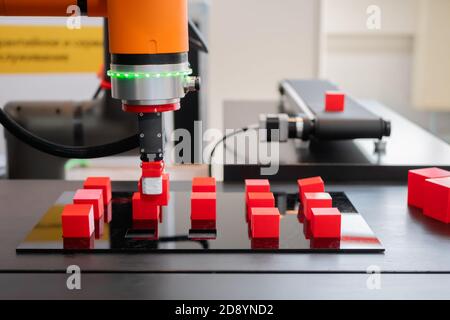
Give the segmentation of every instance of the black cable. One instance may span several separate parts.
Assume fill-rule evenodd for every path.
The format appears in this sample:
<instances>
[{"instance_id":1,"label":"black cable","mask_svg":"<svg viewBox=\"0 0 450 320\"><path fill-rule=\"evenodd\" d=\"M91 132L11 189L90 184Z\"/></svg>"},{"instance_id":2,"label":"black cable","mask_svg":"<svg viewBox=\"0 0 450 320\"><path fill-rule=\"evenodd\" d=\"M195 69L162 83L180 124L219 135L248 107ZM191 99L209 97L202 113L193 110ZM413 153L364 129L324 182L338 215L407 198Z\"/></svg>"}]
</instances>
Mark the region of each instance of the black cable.
<instances>
[{"instance_id":1,"label":"black cable","mask_svg":"<svg viewBox=\"0 0 450 320\"><path fill-rule=\"evenodd\" d=\"M212 160L215 152L217 148L221 143L225 143L228 138L240 133L243 133L249 130L250 129L255 129L255 128L248 126L250 127L244 127L242 128L227 134L224 136L218 141L216 143L212 149L211 154L210 152L209 161L208 174L211 178L212 176Z\"/></svg>"},{"instance_id":2,"label":"black cable","mask_svg":"<svg viewBox=\"0 0 450 320\"><path fill-rule=\"evenodd\" d=\"M77 146L70 146L58 144L39 137L35 135L21 126L13 119L0 107L0 122L13 136L30 146L41 151L58 157L84 159L97 158L109 156L125 152L133 149L139 147L139 139L137 134L118 141L102 145L94 146L85 146L81 147Z\"/></svg>"},{"instance_id":3,"label":"black cable","mask_svg":"<svg viewBox=\"0 0 450 320\"><path fill-rule=\"evenodd\" d=\"M100 94L102 91L102 87L100 84L97 89L92 98L92 100L93 100L97 99Z\"/></svg>"},{"instance_id":4,"label":"black cable","mask_svg":"<svg viewBox=\"0 0 450 320\"><path fill-rule=\"evenodd\" d=\"M192 46L193 49L196 49L203 52L208 53L208 47L200 31L192 20L189 20L188 24L189 32L189 42Z\"/></svg>"}]
</instances>

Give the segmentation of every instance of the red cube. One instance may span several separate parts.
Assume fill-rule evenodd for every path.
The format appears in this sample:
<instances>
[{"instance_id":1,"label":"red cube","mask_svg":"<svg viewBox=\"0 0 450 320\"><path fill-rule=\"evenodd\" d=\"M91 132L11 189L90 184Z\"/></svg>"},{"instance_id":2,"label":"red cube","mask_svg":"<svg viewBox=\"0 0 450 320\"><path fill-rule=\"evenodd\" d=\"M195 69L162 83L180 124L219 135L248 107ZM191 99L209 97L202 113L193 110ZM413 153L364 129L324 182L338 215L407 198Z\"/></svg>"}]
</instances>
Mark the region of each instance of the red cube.
<instances>
[{"instance_id":1,"label":"red cube","mask_svg":"<svg viewBox=\"0 0 450 320\"><path fill-rule=\"evenodd\" d=\"M450 176L450 172L448 171L433 167L432 168L428 168L412 170L408 171L408 205L423 209L425 196L424 195L425 191L424 188L426 179L430 179L448 177Z\"/></svg>"},{"instance_id":2,"label":"red cube","mask_svg":"<svg viewBox=\"0 0 450 320\"><path fill-rule=\"evenodd\" d=\"M246 194L250 192L270 192L270 185L269 180L265 179L246 179L245 182L245 192Z\"/></svg>"},{"instance_id":3,"label":"red cube","mask_svg":"<svg viewBox=\"0 0 450 320\"><path fill-rule=\"evenodd\" d=\"M164 169L164 162L162 161L155 161L151 162L143 162L141 163L142 175L144 177L161 177L163 173Z\"/></svg>"},{"instance_id":4,"label":"red cube","mask_svg":"<svg viewBox=\"0 0 450 320\"><path fill-rule=\"evenodd\" d=\"M101 189L78 189L73 198L73 204L90 204L93 206L94 216L95 220L102 218L104 213L104 209L103 192Z\"/></svg>"},{"instance_id":5,"label":"red cube","mask_svg":"<svg viewBox=\"0 0 450 320\"><path fill-rule=\"evenodd\" d=\"M216 181L214 177L195 177L192 182L192 192L216 192Z\"/></svg>"},{"instance_id":6,"label":"red cube","mask_svg":"<svg viewBox=\"0 0 450 320\"><path fill-rule=\"evenodd\" d=\"M140 196L142 195L138 192L134 192L132 199L132 216L133 220L158 220L160 215L160 206L147 201Z\"/></svg>"},{"instance_id":7,"label":"red cube","mask_svg":"<svg viewBox=\"0 0 450 320\"><path fill-rule=\"evenodd\" d=\"M303 201L304 193L310 192L308 193L317 192L324 192L325 190L324 182L321 177L317 176L313 177L301 179L297 180L299 192L299 199L302 203L303 205L304 199Z\"/></svg>"},{"instance_id":8,"label":"red cube","mask_svg":"<svg viewBox=\"0 0 450 320\"><path fill-rule=\"evenodd\" d=\"M163 189L163 193L161 196L161 206L167 206L170 199L170 183L169 174L165 173L163 174L162 175Z\"/></svg>"},{"instance_id":9,"label":"red cube","mask_svg":"<svg viewBox=\"0 0 450 320\"><path fill-rule=\"evenodd\" d=\"M251 209L251 226L252 238L279 238L280 234L280 221L281 217L278 209L274 207L266 208L260 208L256 207Z\"/></svg>"},{"instance_id":10,"label":"red cube","mask_svg":"<svg viewBox=\"0 0 450 320\"><path fill-rule=\"evenodd\" d=\"M424 184L424 193L423 212L425 215L445 223L450 223L450 176L445 178L427 179Z\"/></svg>"},{"instance_id":11,"label":"red cube","mask_svg":"<svg viewBox=\"0 0 450 320\"><path fill-rule=\"evenodd\" d=\"M158 206L167 206L170 199L170 185L169 174L164 173L163 175L162 173L162 188L163 192L160 194L155 195L151 195L143 194L142 191L142 177L138 184L138 190L139 190L141 194L141 198L145 200L148 204L152 204Z\"/></svg>"},{"instance_id":12,"label":"red cube","mask_svg":"<svg viewBox=\"0 0 450 320\"><path fill-rule=\"evenodd\" d=\"M103 192L103 199L105 204L107 204L111 201L112 197L112 192L111 181L109 177L88 177L85 181L83 187L85 189L101 189Z\"/></svg>"},{"instance_id":13,"label":"red cube","mask_svg":"<svg viewBox=\"0 0 450 320\"><path fill-rule=\"evenodd\" d=\"M216 193L210 192L193 192L191 195L191 220L216 220Z\"/></svg>"},{"instance_id":14,"label":"red cube","mask_svg":"<svg viewBox=\"0 0 450 320\"><path fill-rule=\"evenodd\" d=\"M303 212L305 216L308 220L311 219L311 209L314 208L331 208L332 206L332 198L329 193L320 192L312 193L308 193L308 192L304 194L303 211Z\"/></svg>"},{"instance_id":15,"label":"red cube","mask_svg":"<svg viewBox=\"0 0 450 320\"><path fill-rule=\"evenodd\" d=\"M275 207L275 199L273 193L269 192L251 192L247 194L247 220L251 222L251 209L257 207L265 207L267 208L271 207Z\"/></svg>"},{"instance_id":16,"label":"red cube","mask_svg":"<svg viewBox=\"0 0 450 320\"><path fill-rule=\"evenodd\" d=\"M61 218L62 220L62 230L64 238L89 238L93 233L95 229L94 220L93 206L90 204L67 204L63 209Z\"/></svg>"},{"instance_id":17,"label":"red cube","mask_svg":"<svg viewBox=\"0 0 450 320\"><path fill-rule=\"evenodd\" d=\"M325 101L325 111L328 112L343 112L345 107L345 94L341 92L333 91L328 91L330 92L326 92Z\"/></svg>"},{"instance_id":18,"label":"red cube","mask_svg":"<svg viewBox=\"0 0 450 320\"><path fill-rule=\"evenodd\" d=\"M336 208L311 208L311 230L313 238L341 238L341 215L340 211Z\"/></svg>"}]
</instances>

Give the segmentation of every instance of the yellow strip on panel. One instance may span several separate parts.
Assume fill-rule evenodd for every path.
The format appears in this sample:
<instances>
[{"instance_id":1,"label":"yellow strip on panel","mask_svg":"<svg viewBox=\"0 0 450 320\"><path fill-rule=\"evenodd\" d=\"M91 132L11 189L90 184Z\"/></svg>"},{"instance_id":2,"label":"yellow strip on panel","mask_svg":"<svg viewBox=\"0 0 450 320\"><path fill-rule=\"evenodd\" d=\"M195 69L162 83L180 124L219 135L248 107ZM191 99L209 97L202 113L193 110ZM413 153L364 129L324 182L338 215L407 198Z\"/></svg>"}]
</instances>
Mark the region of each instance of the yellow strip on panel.
<instances>
[{"instance_id":1,"label":"yellow strip on panel","mask_svg":"<svg viewBox=\"0 0 450 320\"><path fill-rule=\"evenodd\" d=\"M83 72L97 72L103 61L103 33L101 27L83 27L79 29L70 30L64 26L18 26L0 25L0 74L10 73L60 73Z\"/></svg>"}]
</instances>

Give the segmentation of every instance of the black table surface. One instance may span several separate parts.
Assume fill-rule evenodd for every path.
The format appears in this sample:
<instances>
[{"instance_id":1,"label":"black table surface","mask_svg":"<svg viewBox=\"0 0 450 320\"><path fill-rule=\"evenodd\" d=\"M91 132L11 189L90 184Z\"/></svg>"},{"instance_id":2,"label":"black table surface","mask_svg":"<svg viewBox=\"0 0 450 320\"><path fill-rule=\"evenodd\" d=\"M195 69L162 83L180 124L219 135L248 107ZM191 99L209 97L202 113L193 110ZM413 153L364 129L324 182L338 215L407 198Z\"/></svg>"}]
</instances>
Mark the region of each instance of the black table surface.
<instances>
[{"instance_id":1,"label":"black table surface","mask_svg":"<svg viewBox=\"0 0 450 320\"><path fill-rule=\"evenodd\" d=\"M385 254L177 254L17 254L15 250L17 246L62 191L75 189L81 187L82 182L31 180L2 180L0 186L0 298L163 298L182 299L223 298L246 299L301 298L450 298L450 253L450 226L426 218L417 210L408 208L406 204L407 185L392 183L366 184L362 183L328 184L328 191L345 191L352 202L380 239L386 249ZM82 269L84 286L82 291L69 291L66 287L66 267L76 264ZM370 271L381 271L381 290L369 290L366 284ZM273 190L296 191L295 180L290 183L272 183ZM242 184L219 184L219 191L244 191ZM112 185L115 191L132 190L135 182L118 182ZM172 190L188 190L190 184L182 182L172 182ZM217 285L211 286L212 280Z\"/></svg>"}]
</instances>

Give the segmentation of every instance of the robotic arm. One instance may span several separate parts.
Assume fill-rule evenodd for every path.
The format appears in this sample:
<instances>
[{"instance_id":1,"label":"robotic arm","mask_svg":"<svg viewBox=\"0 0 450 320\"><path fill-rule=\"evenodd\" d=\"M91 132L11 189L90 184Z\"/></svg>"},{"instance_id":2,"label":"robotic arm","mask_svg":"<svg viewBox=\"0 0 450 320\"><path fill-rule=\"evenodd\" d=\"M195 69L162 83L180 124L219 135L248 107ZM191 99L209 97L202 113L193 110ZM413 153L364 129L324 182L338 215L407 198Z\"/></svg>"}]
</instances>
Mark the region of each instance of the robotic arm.
<instances>
[{"instance_id":1,"label":"robotic arm","mask_svg":"<svg viewBox=\"0 0 450 320\"><path fill-rule=\"evenodd\" d=\"M188 59L189 42L188 27L187 0L35 0L0 0L0 16L66 16L68 8L74 5L78 6L83 15L94 17L104 17L108 19L110 51L112 62L108 74L111 79L112 97L121 100L124 111L136 113L139 123L139 141L143 172L141 183L143 194L161 194L162 182L164 142L162 112L173 111L180 109L180 101L188 92L199 90L199 78L191 75Z\"/></svg>"}]
</instances>

